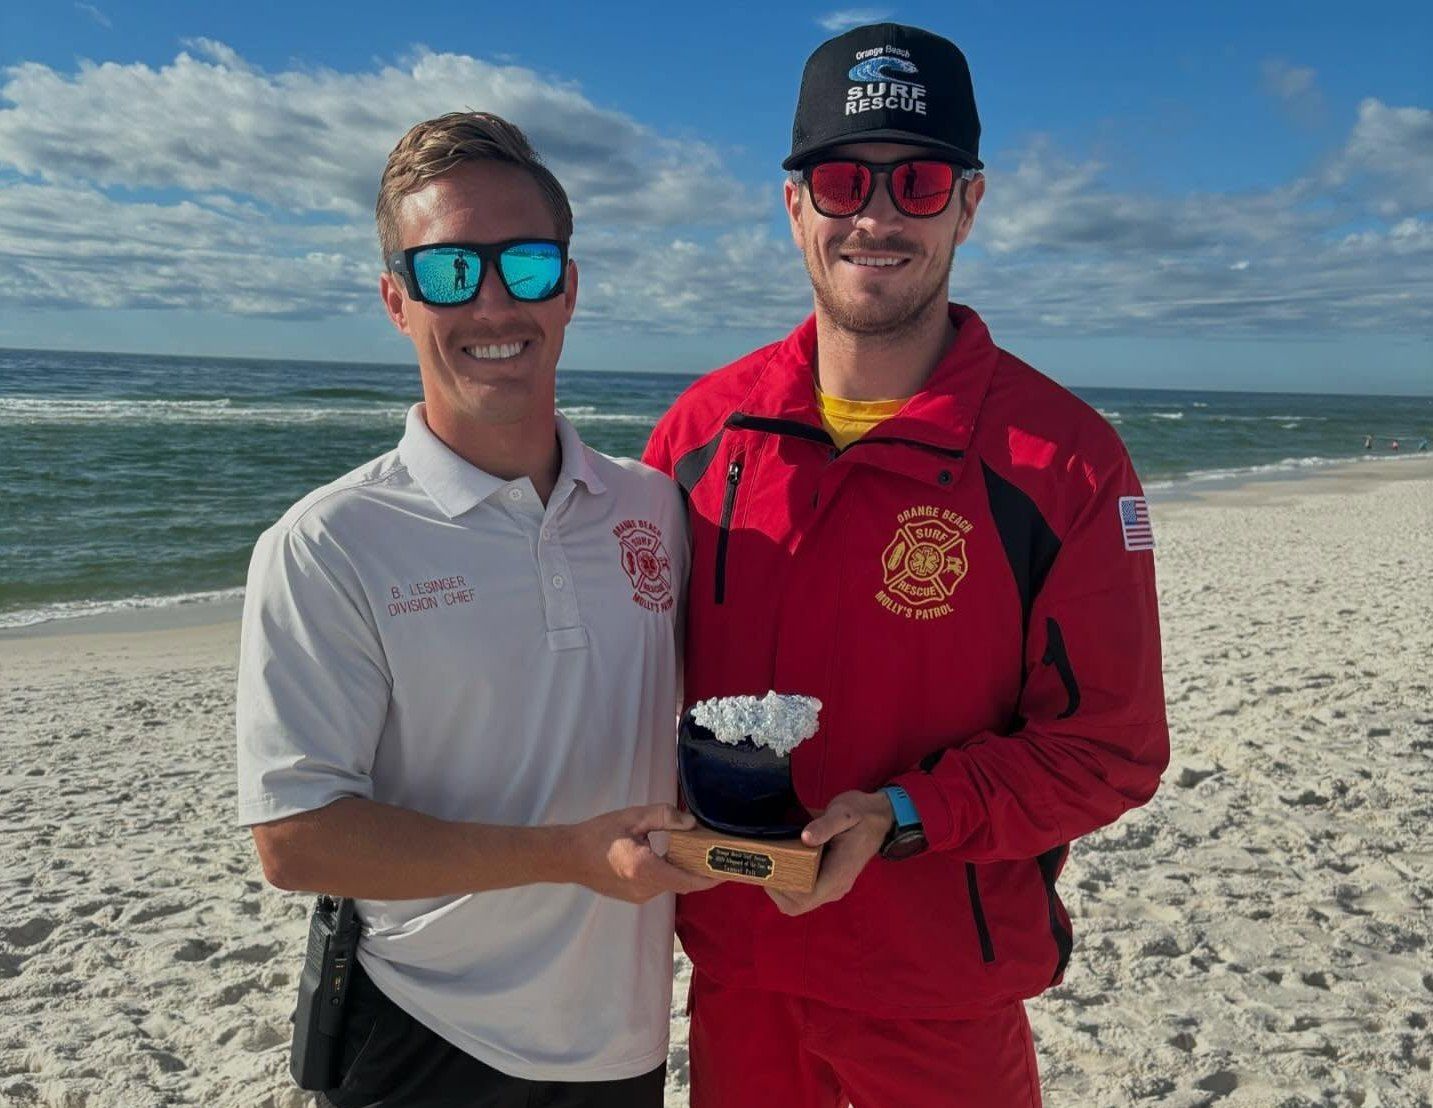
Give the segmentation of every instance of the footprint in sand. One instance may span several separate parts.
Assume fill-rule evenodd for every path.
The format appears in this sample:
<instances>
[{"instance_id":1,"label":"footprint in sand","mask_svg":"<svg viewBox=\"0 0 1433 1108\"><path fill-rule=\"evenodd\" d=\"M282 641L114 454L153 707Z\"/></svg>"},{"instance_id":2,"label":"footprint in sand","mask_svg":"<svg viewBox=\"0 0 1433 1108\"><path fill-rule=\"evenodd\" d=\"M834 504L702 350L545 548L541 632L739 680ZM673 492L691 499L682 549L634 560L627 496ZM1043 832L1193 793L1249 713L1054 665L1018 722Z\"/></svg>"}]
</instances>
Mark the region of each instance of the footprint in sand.
<instances>
[{"instance_id":1,"label":"footprint in sand","mask_svg":"<svg viewBox=\"0 0 1433 1108\"><path fill-rule=\"evenodd\" d=\"M146 1057L158 1067L161 1073L168 1074L183 1071L189 1068L187 1064L175 1054L161 1050L151 1050L146 1052Z\"/></svg>"},{"instance_id":2,"label":"footprint in sand","mask_svg":"<svg viewBox=\"0 0 1433 1108\"><path fill-rule=\"evenodd\" d=\"M289 1040L289 1035L287 1030L274 1023L263 1022L254 1025L241 1034L238 1039L239 1045L249 1052L258 1053L269 1049Z\"/></svg>"},{"instance_id":3,"label":"footprint in sand","mask_svg":"<svg viewBox=\"0 0 1433 1108\"><path fill-rule=\"evenodd\" d=\"M239 981L223 986L215 996L213 1002L217 1006L227 1006L235 1003L259 987L255 981Z\"/></svg>"},{"instance_id":4,"label":"footprint in sand","mask_svg":"<svg viewBox=\"0 0 1433 1108\"><path fill-rule=\"evenodd\" d=\"M182 912L194 905L188 898L183 899L173 898L140 903L122 917L121 922L127 925L135 925L149 922Z\"/></svg>"},{"instance_id":5,"label":"footprint in sand","mask_svg":"<svg viewBox=\"0 0 1433 1108\"><path fill-rule=\"evenodd\" d=\"M1180 774L1175 783L1179 788L1192 788L1219 772L1218 767L1200 768L1187 765L1181 769Z\"/></svg>"},{"instance_id":6,"label":"footprint in sand","mask_svg":"<svg viewBox=\"0 0 1433 1108\"><path fill-rule=\"evenodd\" d=\"M197 938L190 938L183 943L173 955L176 960L184 962L199 962L207 959L220 949L221 944Z\"/></svg>"},{"instance_id":7,"label":"footprint in sand","mask_svg":"<svg viewBox=\"0 0 1433 1108\"><path fill-rule=\"evenodd\" d=\"M17 947L28 947L40 943L54 931L57 925L55 921L44 917L35 917L20 924L9 927L0 927L0 940Z\"/></svg>"},{"instance_id":8,"label":"footprint in sand","mask_svg":"<svg viewBox=\"0 0 1433 1108\"><path fill-rule=\"evenodd\" d=\"M1196 1087L1202 1090L1216 1094L1216 1099L1230 1094L1238 1088L1239 1082L1235 1074L1226 1070L1221 1070L1209 1075L1196 1082Z\"/></svg>"},{"instance_id":9,"label":"footprint in sand","mask_svg":"<svg viewBox=\"0 0 1433 1108\"><path fill-rule=\"evenodd\" d=\"M282 944L274 943L255 943L237 949L222 956L219 962L238 962L257 965L268 962L276 956L282 948Z\"/></svg>"}]
</instances>

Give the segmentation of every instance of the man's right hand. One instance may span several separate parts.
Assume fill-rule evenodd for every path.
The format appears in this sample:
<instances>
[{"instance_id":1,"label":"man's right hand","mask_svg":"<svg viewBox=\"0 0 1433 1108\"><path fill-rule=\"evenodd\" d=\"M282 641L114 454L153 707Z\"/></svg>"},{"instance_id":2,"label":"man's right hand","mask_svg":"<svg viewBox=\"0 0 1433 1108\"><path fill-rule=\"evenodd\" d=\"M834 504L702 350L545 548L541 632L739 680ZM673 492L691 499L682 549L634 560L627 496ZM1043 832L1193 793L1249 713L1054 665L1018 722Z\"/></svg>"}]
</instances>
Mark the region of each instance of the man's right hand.
<instances>
[{"instance_id":1,"label":"man's right hand","mask_svg":"<svg viewBox=\"0 0 1433 1108\"><path fill-rule=\"evenodd\" d=\"M695 817L668 804L656 804L628 808L606 813L571 827L578 870L577 881L599 894L634 903L642 903L662 893L689 893L713 888L719 881L681 870L667 861L652 848L648 835L659 831L690 830L696 826Z\"/></svg>"},{"instance_id":2,"label":"man's right hand","mask_svg":"<svg viewBox=\"0 0 1433 1108\"><path fill-rule=\"evenodd\" d=\"M608 896L639 904L663 892L693 892L708 888L717 882L676 869L651 849L650 833L695 827L694 817L664 803L612 811L575 825L497 826L443 819L362 798L344 797L322 808L253 827L266 876L276 887L369 899L423 899L546 883L578 883Z\"/></svg>"}]
</instances>

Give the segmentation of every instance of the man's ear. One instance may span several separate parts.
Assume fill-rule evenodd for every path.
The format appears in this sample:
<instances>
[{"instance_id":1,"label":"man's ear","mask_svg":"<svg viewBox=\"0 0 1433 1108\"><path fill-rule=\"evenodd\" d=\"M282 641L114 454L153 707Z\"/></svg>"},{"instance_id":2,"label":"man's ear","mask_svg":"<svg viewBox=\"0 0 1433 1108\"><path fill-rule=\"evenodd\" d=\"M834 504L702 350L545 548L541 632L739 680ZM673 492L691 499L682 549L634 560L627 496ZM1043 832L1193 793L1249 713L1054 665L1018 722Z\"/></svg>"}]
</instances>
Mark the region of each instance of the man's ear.
<instances>
[{"instance_id":1,"label":"man's ear","mask_svg":"<svg viewBox=\"0 0 1433 1108\"><path fill-rule=\"evenodd\" d=\"M577 300L578 280L578 270L575 262L569 259L567 264L568 268L565 280L563 297L566 309L565 323L570 323L574 312Z\"/></svg>"},{"instance_id":2,"label":"man's ear","mask_svg":"<svg viewBox=\"0 0 1433 1108\"><path fill-rule=\"evenodd\" d=\"M386 269L380 277L380 293L388 317L397 330L406 335L410 333L406 316L407 300L400 280Z\"/></svg>"},{"instance_id":3,"label":"man's ear","mask_svg":"<svg viewBox=\"0 0 1433 1108\"><path fill-rule=\"evenodd\" d=\"M962 185L963 197L961 215L957 228L955 241L956 245L963 244L973 228L976 211L984 195L986 180L983 174L977 174L973 179Z\"/></svg>"},{"instance_id":4,"label":"man's ear","mask_svg":"<svg viewBox=\"0 0 1433 1108\"><path fill-rule=\"evenodd\" d=\"M799 228L804 199L804 191L801 185L788 178L784 185L784 202L788 214L793 241L800 248L804 245Z\"/></svg>"}]
</instances>

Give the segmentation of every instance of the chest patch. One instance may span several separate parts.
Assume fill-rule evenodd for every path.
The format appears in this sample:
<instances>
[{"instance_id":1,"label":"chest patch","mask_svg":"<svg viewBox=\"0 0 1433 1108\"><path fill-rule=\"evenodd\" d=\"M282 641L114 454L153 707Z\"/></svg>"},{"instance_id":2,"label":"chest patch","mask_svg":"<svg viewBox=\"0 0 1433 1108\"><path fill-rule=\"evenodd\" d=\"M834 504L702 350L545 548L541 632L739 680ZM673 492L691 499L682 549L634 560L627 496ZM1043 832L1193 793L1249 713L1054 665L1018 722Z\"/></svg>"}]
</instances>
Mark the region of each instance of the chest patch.
<instances>
[{"instance_id":1,"label":"chest patch","mask_svg":"<svg viewBox=\"0 0 1433 1108\"><path fill-rule=\"evenodd\" d=\"M613 533L619 541L620 563L633 589L632 600L649 611L664 612L672 608L674 602L670 560L659 528L646 520L626 519L613 528Z\"/></svg>"},{"instance_id":2,"label":"chest patch","mask_svg":"<svg viewBox=\"0 0 1433 1108\"><path fill-rule=\"evenodd\" d=\"M949 615L954 611L949 601L968 570L965 537L974 526L960 514L945 508L923 505L907 509L898 515L896 532L881 554L882 587L875 594L876 601L887 610L906 619L933 620Z\"/></svg>"},{"instance_id":3,"label":"chest patch","mask_svg":"<svg viewBox=\"0 0 1433 1108\"><path fill-rule=\"evenodd\" d=\"M457 605L473 604L475 589L463 575L452 574L445 576L398 582L389 586L388 593L387 614L390 618L434 612Z\"/></svg>"}]
</instances>

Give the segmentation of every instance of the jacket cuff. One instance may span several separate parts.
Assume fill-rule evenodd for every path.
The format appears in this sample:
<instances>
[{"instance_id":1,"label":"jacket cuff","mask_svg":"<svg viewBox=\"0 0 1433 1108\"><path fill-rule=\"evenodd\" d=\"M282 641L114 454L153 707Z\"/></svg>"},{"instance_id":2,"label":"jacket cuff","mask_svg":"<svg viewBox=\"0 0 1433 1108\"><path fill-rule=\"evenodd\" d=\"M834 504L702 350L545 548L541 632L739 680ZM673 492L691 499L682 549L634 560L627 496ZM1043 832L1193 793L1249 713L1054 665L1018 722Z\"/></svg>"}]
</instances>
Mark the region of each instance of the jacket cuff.
<instances>
[{"instance_id":1,"label":"jacket cuff","mask_svg":"<svg viewBox=\"0 0 1433 1108\"><path fill-rule=\"evenodd\" d=\"M958 828L946 795L931 775L922 771L913 771L898 776L889 782L905 789L914 805L921 821L929 849L938 850L948 847L955 839Z\"/></svg>"}]
</instances>

